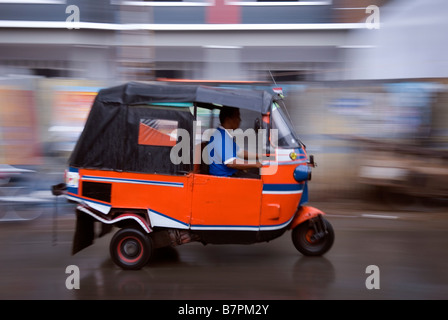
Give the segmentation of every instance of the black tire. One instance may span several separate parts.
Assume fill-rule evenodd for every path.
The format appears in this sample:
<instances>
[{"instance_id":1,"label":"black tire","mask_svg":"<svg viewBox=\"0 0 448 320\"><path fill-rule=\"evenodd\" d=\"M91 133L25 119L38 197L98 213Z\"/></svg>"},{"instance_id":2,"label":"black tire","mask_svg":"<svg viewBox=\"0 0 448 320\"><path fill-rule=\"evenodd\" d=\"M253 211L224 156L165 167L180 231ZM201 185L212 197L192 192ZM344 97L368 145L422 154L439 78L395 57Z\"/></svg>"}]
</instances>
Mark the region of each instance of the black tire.
<instances>
[{"instance_id":1,"label":"black tire","mask_svg":"<svg viewBox=\"0 0 448 320\"><path fill-rule=\"evenodd\" d=\"M152 252L152 242L150 238L142 232L136 229L130 228L124 228L126 229L121 229L112 237L110 244L110 254L114 263L125 270L139 270L147 264Z\"/></svg>"},{"instance_id":2,"label":"black tire","mask_svg":"<svg viewBox=\"0 0 448 320\"><path fill-rule=\"evenodd\" d=\"M320 256L324 254L332 247L334 240L334 231L330 223L326 220L322 218L324 224L327 232L323 237L317 240L313 240L312 237L315 232L312 223L308 220L302 223L293 229L292 234L292 240L295 247L299 252L306 256Z\"/></svg>"}]
</instances>

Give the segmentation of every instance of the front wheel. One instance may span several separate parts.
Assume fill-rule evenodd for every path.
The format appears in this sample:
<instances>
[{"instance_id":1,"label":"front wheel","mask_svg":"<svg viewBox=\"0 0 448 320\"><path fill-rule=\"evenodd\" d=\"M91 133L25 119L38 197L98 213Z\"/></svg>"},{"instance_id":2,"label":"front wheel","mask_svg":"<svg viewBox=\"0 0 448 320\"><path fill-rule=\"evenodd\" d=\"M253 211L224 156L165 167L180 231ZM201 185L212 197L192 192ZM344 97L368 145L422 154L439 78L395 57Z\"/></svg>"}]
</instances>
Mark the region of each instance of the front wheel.
<instances>
[{"instance_id":1,"label":"front wheel","mask_svg":"<svg viewBox=\"0 0 448 320\"><path fill-rule=\"evenodd\" d=\"M138 270L147 264L152 252L152 243L150 238L140 231L132 228L126 228L118 231L113 237L110 243L110 254L114 263L123 269L128 270Z\"/></svg>"},{"instance_id":2,"label":"front wheel","mask_svg":"<svg viewBox=\"0 0 448 320\"><path fill-rule=\"evenodd\" d=\"M293 229L292 234L292 240L295 248L305 256L319 256L324 254L332 247L335 237L333 228L329 222L321 216L305 221Z\"/></svg>"}]
</instances>

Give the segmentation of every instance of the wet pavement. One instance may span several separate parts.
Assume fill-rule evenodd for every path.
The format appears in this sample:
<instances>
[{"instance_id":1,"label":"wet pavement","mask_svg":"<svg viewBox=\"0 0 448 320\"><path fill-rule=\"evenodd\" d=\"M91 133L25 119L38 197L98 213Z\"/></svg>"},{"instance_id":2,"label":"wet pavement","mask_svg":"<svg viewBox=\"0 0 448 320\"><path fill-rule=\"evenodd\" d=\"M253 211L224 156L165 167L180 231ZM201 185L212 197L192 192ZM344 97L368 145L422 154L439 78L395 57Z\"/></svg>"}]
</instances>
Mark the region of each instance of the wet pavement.
<instances>
[{"instance_id":1,"label":"wet pavement","mask_svg":"<svg viewBox=\"0 0 448 320\"><path fill-rule=\"evenodd\" d=\"M336 236L333 248L323 257L304 257L294 249L289 232L271 242L251 245L206 245L192 243L172 249L158 250L148 266L138 271L124 271L115 266L109 258L109 241L113 233L96 240L94 245L73 256L70 252L75 223L74 214L67 213L72 207L62 206L55 221L51 206L39 217L30 221L0 222L0 299L187 299L191 300L216 299L294 300L299 299L447 299L448 292L448 210L425 212L356 210L356 206L344 206L326 203L313 205L329 212L328 219L333 225ZM365 271L370 264L379 267L378 289L368 289L365 284L369 274ZM68 265L76 265L79 269L79 289L68 289L65 282L73 274L65 272Z\"/></svg>"}]
</instances>

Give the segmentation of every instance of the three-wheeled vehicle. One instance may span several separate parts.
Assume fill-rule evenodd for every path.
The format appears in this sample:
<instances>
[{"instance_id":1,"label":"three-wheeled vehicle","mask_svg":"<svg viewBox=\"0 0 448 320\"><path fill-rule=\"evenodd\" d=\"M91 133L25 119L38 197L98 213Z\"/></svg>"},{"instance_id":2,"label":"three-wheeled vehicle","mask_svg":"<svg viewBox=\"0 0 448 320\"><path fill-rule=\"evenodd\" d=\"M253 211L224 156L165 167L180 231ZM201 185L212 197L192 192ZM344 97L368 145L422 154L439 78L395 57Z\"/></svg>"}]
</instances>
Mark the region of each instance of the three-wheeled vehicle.
<instances>
[{"instance_id":1,"label":"three-wheeled vehicle","mask_svg":"<svg viewBox=\"0 0 448 320\"><path fill-rule=\"evenodd\" d=\"M139 269L146 265L154 249L197 241L207 244L249 244L271 240L292 229L292 241L298 251L309 256L322 255L330 249L334 240L334 231L321 210L305 205L308 199L307 183L315 160L307 156L304 144L298 139L280 105L281 96L264 90L236 89L189 85L168 85L131 82L123 85L100 90L93 104L84 129L72 153L65 175L65 183L52 187L55 195L64 193L69 200L77 202L77 219L72 254L76 253L93 243L96 231L99 237L110 231L113 226L120 228L110 241L110 255L115 264L124 269ZM262 167L250 178L221 177L208 174L207 162L204 158L204 146L208 143L203 124L216 125L215 116L224 105L239 108L244 123L254 123L264 159ZM101 231L94 227L96 221L100 223Z\"/></svg>"}]
</instances>

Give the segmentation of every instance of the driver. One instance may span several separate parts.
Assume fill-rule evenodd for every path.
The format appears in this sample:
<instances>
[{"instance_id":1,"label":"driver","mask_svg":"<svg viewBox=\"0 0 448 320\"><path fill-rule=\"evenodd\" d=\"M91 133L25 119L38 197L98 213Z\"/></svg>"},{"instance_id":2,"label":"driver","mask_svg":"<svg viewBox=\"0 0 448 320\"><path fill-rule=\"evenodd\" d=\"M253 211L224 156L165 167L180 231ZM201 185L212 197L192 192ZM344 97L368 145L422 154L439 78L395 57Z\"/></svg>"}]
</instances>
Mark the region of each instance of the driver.
<instances>
[{"instance_id":1,"label":"driver","mask_svg":"<svg viewBox=\"0 0 448 320\"><path fill-rule=\"evenodd\" d=\"M234 137L230 134L229 130L233 130L238 129L241 121L239 108L223 107L220 112L219 119L221 124L211 137L208 147L209 163L210 163L209 172L212 175L228 177L240 177L255 178L259 176L243 171L252 168L261 168L262 164L258 161L254 163L249 163L243 160L253 159L258 160L258 155L249 153L247 150L240 149L236 143Z\"/></svg>"}]
</instances>

